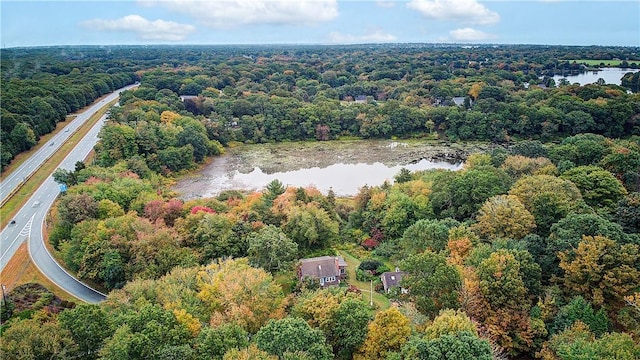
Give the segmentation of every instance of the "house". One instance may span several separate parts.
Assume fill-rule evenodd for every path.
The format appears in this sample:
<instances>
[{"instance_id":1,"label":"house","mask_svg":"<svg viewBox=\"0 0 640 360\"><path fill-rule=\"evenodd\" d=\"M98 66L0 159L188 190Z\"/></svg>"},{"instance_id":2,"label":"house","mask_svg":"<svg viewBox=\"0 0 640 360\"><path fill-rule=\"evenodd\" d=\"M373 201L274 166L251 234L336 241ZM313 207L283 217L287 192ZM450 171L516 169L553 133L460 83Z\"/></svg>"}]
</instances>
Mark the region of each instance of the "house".
<instances>
[{"instance_id":1,"label":"house","mask_svg":"<svg viewBox=\"0 0 640 360\"><path fill-rule=\"evenodd\" d=\"M364 104L367 103L367 97L364 95L357 95L355 98L355 102L360 104Z\"/></svg>"},{"instance_id":2,"label":"house","mask_svg":"<svg viewBox=\"0 0 640 360\"><path fill-rule=\"evenodd\" d=\"M343 258L339 256L321 256L323 257L309 258L300 260L298 267L298 280L301 280L306 277L317 279L322 287L334 285L338 285L340 281L345 279L346 275L346 267L347 265Z\"/></svg>"},{"instance_id":3,"label":"house","mask_svg":"<svg viewBox=\"0 0 640 360\"><path fill-rule=\"evenodd\" d=\"M182 102L186 101L187 100L194 100L199 97L196 95L181 95L180 97Z\"/></svg>"},{"instance_id":4,"label":"house","mask_svg":"<svg viewBox=\"0 0 640 360\"><path fill-rule=\"evenodd\" d=\"M456 106L463 106L465 105L465 101L466 97L453 97L453 101ZM470 98L469 101L470 105L472 102L472 101Z\"/></svg>"},{"instance_id":5,"label":"house","mask_svg":"<svg viewBox=\"0 0 640 360\"><path fill-rule=\"evenodd\" d=\"M381 274L381 279L383 286L385 292L388 293L391 289L395 287L399 287L404 273L399 270L397 267L394 272L385 272ZM401 292L404 294L407 293L407 290L401 288Z\"/></svg>"}]
</instances>

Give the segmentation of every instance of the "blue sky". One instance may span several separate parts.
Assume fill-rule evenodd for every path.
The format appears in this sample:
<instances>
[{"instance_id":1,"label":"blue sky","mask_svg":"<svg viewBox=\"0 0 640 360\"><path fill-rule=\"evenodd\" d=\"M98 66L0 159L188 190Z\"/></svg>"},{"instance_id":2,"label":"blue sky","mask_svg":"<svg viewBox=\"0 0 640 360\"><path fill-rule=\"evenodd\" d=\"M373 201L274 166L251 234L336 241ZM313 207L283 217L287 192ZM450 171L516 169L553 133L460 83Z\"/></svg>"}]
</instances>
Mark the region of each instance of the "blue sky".
<instances>
[{"instance_id":1,"label":"blue sky","mask_svg":"<svg viewBox=\"0 0 640 360\"><path fill-rule=\"evenodd\" d=\"M640 46L640 0L613 1L517 0L500 1L462 0L347 1L335 0L172 0L106 1L0 1L1 43L2 47L65 45L201 44L340 44L363 43L467 43Z\"/></svg>"}]
</instances>

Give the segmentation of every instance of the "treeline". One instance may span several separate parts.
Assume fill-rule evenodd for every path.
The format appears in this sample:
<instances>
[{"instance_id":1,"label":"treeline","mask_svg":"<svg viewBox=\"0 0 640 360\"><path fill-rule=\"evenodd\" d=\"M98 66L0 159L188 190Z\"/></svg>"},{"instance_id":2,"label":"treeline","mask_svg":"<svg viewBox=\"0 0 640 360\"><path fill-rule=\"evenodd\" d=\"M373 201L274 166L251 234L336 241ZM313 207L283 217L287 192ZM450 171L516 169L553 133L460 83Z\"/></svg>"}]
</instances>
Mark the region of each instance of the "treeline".
<instances>
[{"instance_id":1,"label":"treeline","mask_svg":"<svg viewBox=\"0 0 640 360\"><path fill-rule=\"evenodd\" d=\"M370 138L404 137L436 132L453 140L475 139L502 142L515 138L535 138L547 140L583 132L599 133L609 137L619 137L639 133L636 116L640 114L638 96L626 94L626 89L638 90L638 73L625 76L624 87L595 85L579 86L563 83L559 89L541 90L536 85L553 86L550 76L571 66L567 59L621 59L632 63L640 58L637 48L607 47L480 46L468 48L443 45L397 45L311 46L262 47L258 46L115 47L65 47L22 49L2 49L2 144L1 166L5 167L17 153L31 148L41 135L50 132L65 115L86 105L99 96L141 78L143 86L150 88L128 96L153 101L157 90L199 97L185 102L187 112L209 118L216 123L219 142L236 141L260 142L319 138L323 140L346 135ZM462 107L454 105L454 98L465 98ZM363 97L367 103L348 106Z\"/></svg>"},{"instance_id":2,"label":"treeline","mask_svg":"<svg viewBox=\"0 0 640 360\"><path fill-rule=\"evenodd\" d=\"M75 63L58 59L35 58L31 59L18 56L14 57L11 52L2 49L2 101L0 105L2 149L0 153L0 165L3 170L16 155L33 147L42 135L47 134L55 129L57 123L65 120L66 116L90 104L99 97L137 81L134 72L121 71L103 72L96 69L94 63Z\"/></svg>"}]
</instances>

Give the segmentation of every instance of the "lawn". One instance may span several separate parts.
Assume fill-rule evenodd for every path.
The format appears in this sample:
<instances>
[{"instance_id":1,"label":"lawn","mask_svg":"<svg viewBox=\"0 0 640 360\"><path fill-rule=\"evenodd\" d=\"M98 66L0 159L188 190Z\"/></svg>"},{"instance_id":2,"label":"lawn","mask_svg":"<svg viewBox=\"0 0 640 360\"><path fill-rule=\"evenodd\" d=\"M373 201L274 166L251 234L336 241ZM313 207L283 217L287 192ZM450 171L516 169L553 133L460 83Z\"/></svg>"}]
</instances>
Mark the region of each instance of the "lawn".
<instances>
[{"instance_id":1,"label":"lawn","mask_svg":"<svg viewBox=\"0 0 640 360\"><path fill-rule=\"evenodd\" d=\"M577 63L581 63L585 64L589 66L597 66L601 64L601 63L605 65L606 66L619 66L622 62L622 60L604 60L582 59L576 59L574 60L568 60L570 64L571 63L575 62ZM626 61L630 64L634 64L633 63L637 64L640 63L640 61L637 61L633 60L631 61Z\"/></svg>"},{"instance_id":2,"label":"lawn","mask_svg":"<svg viewBox=\"0 0 640 360\"><path fill-rule=\"evenodd\" d=\"M340 250L339 255L343 257L348 266L347 265L348 278L347 283L356 287L362 291L362 297L364 301L369 302L371 297L370 284L369 282L364 282L356 280L356 271L361 261L344 250ZM390 300L385 296L377 292L373 291L373 301L377 309L384 310L390 308Z\"/></svg>"}]
</instances>

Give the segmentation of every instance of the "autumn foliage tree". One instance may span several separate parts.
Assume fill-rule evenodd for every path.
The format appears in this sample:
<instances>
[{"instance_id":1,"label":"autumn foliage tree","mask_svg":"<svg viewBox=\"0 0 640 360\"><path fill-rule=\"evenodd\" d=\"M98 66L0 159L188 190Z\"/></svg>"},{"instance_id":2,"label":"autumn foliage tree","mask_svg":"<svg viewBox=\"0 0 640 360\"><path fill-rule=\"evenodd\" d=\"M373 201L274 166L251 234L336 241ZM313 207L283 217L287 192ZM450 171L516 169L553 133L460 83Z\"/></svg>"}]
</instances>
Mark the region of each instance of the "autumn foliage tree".
<instances>
[{"instance_id":1,"label":"autumn foliage tree","mask_svg":"<svg viewBox=\"0 0 640 360\"><path fill-rule=\"evenodd\" d=\"M222 260L204 267L198 274L197 280L199 291L198 296L210 309L212 313L210 321L211 325L215 326L230 322L235 322L251 333L255 333L271 319L281 319L284 315L285 300L281 287L274 282L272 276L264 270L251 267L246 258Z\"/></svg>"},{"instance_id":2,"label":"autumn foliage tree","mask_svg":"<svg viewBox=\"0 0 640 360\"><path fill-rule=\"evenodd\" d=\"M392 308L377 313L373 321L369 324L368 329L367 336L363 344L354 356L355 360L365 360L384 359L387 353L400 351L402 345L407 342L411 333L411 329L409 325L409 320L396 308Z\"/></svg>"},{"instance_id":3,"label":"autumn foliage tree","mask_svg":"<svg viewBox=\"0 0 640 360\"><path fill-rule=\"evenodd\" d=\"M495 238L502 238L521 239L532 231L536 226L534 217L516 197L512 195L498 195L487 200L480 209L476 218L477 223L473 225L473 230L482 236L490 239Z\"/></svg>"},{"instance_id":4,"label":"autumn foliage tree","mask_svg":"<svg viewBox=\"0 0 640 360\"><path fill-rule=\"evenodd\" d=\"M581 295L596 305L602 305L607 304L611 305L623 303L624 296L628 295L637 287L640 280L640 272L637 265L640 258L639 247L634 244L621 245L610 239L600 236L584 236L573 254L565 251L558 254L560 261L560 267L565 272L562 281L568 292Z\"/></svg>"},{"instance_id":5,"label":"autumn foliage tree","mask_svg":"<svg viewBox=\"0 0 640 360\"><path fill-rule=\"evenodd\" d=\"M515 183L509 191L509 195L515 195L525 207L534 217L538 230L538 234L546 236L552 224L563 218L572 211L579 212L583 203L582 198L579 190L571 181L548 175L535 175L522 178Z\"/></svg>"}]
</instances>

